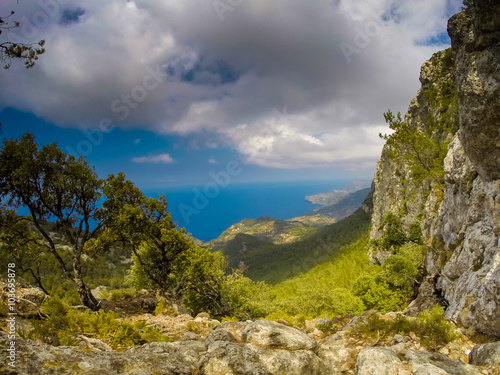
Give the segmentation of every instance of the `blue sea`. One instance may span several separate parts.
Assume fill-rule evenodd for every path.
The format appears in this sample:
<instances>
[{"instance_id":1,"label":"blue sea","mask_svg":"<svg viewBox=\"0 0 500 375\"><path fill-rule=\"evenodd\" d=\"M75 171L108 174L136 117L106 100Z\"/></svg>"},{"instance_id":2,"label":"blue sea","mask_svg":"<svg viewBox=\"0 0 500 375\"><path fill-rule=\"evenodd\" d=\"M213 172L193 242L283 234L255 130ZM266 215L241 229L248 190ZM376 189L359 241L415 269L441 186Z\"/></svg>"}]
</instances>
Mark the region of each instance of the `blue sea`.
<instances>
[{"instance_id":1,"label":"blue sea","mask_svg":"<svg viewBox=\"0 0 500 375\"><path fill-rule=\"evenodd\" d=\"M205 186L147 191L143 191L147 196L155 197L160 194L165 194L173 219L179 226L184 228L195 237L205 242L216 238L231 225L247 218L255 218L266 216L284 220L302 215L320 206L305 200L305 196L322 193L341 188L351 181L337 180L335 181L293 182L238 184L228 185L227 187Z\"/></svg>"}]
</instances>

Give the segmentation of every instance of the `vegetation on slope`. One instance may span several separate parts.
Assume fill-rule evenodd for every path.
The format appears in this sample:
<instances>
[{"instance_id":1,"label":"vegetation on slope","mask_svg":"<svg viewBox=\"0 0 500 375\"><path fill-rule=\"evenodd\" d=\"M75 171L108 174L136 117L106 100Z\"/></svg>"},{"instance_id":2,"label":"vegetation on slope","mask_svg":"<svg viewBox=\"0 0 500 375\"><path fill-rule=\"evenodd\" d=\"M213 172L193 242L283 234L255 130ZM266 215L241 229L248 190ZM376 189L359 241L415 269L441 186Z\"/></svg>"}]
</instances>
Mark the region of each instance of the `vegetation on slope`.
<instances>
[{"instance_id":1,"label":"vegetation on slope","mask_svg":"<svg viewBox=\"0 0 500 375\"><path fill-rule=\"evenodd\" d=\"M275 284L305 272L324 262L333 255L337 255L341 246L348 244L359 238L361 234L366 232L370 223L370 215L360 209L351 216L337 223L321 228L314 234L300 241L288 244L276 245L261 242L250 236L239 235L221 251L229 260L229 267L238 269L241 261L248 270L244 274L254 280L264 281L270 284Z\"/></svg>"},{"instance_id":2,"label":"vegetation on slope","mask_svg":"<svg viewBox=\"0 0 500 375\"><path fill-rule=\"evenodd\" d=\"M233 225L223 232L218 238L211 241L205 244L215 250L223 249L233 240L238 236L242 234L253 236L261 240L276 244L280 244L296 242L304 239L312 235L320 228L334 223L354 213L363 203L370 191L370 188L352 192L343 191L334 191L343 193L333 204L318 208L305 214L302 216L286 220L281 220L268 217L262 217L255 219L245 219Z\"/></svg>"}]
</instances>

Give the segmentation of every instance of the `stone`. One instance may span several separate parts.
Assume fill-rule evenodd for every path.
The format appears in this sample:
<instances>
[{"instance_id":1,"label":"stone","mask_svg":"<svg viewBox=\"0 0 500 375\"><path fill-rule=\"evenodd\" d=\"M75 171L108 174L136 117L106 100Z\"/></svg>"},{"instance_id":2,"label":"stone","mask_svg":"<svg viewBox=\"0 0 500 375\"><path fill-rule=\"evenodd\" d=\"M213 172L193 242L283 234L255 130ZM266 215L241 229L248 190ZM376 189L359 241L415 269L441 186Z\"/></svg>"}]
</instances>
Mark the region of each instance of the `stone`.
<instances>
[{"instance_id":1,"label":"stone","mask_svg":"<svg viewBox=\"0 0 500 375\"><path fill-rule=\"evenodd\" d=\"M356 363L356 375L401 375L406 374L410 375L405 369L403 364L396 354L396 353L389 349L372 347L374 348L364 348L359 354Z\"/></svg>"},{"instance_id":2,"label":"stone","mask_svg":"<svg viewBox=\"0 0 500 375\"><path fill-rule=\"evenodd\" d=\"M481 366L486 365L490 366L494 366L500 371L500 342L495 342L493 343L481 344L475 346L469 355L469 359L470 363L476 365Z\"/></svg>"},{"instance_id":3,"label":"stone","mask_svg":"<svg viewBox=\"0 0 500 375\"><path fill-rule=\"evenodd\" d=\"M404 341L404 337L402 335L398 334L395 334L393 338L393 342L396 344L402 343Z\"/></svg>"},{"instance_id":4,"label":"stone","mask_svg":"<svg viewBox=\"0 0 500 375\"><path fill-rule=\"evenodd\" d=\"M123 352L111 352L79 347L55 347L33 341L16 338L16 356L15 369L11 368L5 361L0 361L0 373L13 374L31 374L44 375L53 374L68 375L77 373L83 375L138 375L156 373L171 375L196 373L201 365L201 360L206 351L205 344L197 341L172 343L156 342L133 348ZM6 334L0 334L0 345L5 348L8 342Z\"/></svg>"},{"instance_id":5,"label":"stone","mask_svg":"<svg viewBox=\"0 0 500 375\"><path fill-rule=\"evenodd\" d=\"M356 362L356 358L360 350L354 345L350 343L348 339L344 337L342 332L339 332L322 340L317 350L317 354L330 369L339 371L347 371L355 368Z\"/></svg>"},{"instance_id":6,"label":"stone","mask_svg":"<svg viewBox=\"0 0 500 375\"><path fill-rule=\"evenodd\" d=\"M210 314L209 314L205 312L200 312L202 313L197 314L195 318L196 319L202 319L209 320L210 318Z\"/></svg>"},{"instance_id":7,"label":"stone","mask_svg":"<svg viewBox=\"0 0 500 375\"><path fill-rule=\"evenodd\" d=\"M16 285L16 295L15 312L22 317L39 317L41 313L40 308L43 302L50 297L43 292L41 288L25 283L18 282ZM6 307L8 304L8 283L4 280L0 280L0 303Z\"/></svg>"},{"instance_id":8,"label":"stone","mask_svg":"<svg viewBox=\"0 0 500 375\"><path fill-rule=\"evenodd\" d=\"M202 373L206 375L267 375L276 374L299 375L325 375L330 373L323 363L312 351L304 350L299 350L291 351L280 349L272 349L258 347L251 344L247 344L218 341L212 345L204 360L202 367Z\"/></svg>"},{"instance_id":9,"label":"stone","mask_svg":"<svg viewBox=\"0 0 500 375\"><path fill-rule=\"evenodd\" d=\"M464 363L459 360L451 359L444 355L436 353L431 353L419 351L408 350L405 356L412 369L414 375L479 375L480 373L476 367Z\"/></svg>"},{"instance_id":10,"label":"stone","mask_svg":"<svg viewBox=\"0 0 500 375\"><path fill-rule=\"evenodd\" d=\"M241 322L226 321L228 322L223 322L213 328L208 335L207 339L212 337L220 331L226 332L230 334L237 342L242 342L244 341L243 337L243 333L248 324L249 323Z\"/></svg>"},{"instance_id":11,"label":"stone","mask_svg":"<svg viewBox=\"0 0 500 375\"><path fill-rule=\"evenodd\" d=\"M99 351L111 352L113 350L109 345L98 339L92 338L87 337L83 335L79 335L78 337L77 335L77 342L78 340L80 346L85 348L98 350Z\"/></svg>"},{"instance_id":12,"label":"stone","mask_svg":"<svg viewBox=\"0 0 500 375\"><path fill-rule=\"evenodd\" d=\"M315 340L310 337L306 334L296 329L271 321L255 321L248 325L243 332L243 340L248 343L261 347L273 348L291 350L311 350L315 349L317 345Z\"/></svg>"}]
</instances>

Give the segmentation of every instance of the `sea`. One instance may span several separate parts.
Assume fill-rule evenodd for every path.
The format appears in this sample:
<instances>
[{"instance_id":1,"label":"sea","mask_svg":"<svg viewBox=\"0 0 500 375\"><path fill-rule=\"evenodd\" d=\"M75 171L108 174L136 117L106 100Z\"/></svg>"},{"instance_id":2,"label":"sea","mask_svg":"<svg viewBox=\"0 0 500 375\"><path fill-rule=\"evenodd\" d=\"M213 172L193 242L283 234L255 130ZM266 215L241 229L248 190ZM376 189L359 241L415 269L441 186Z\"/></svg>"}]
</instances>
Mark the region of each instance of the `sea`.
<instances>
[{"instance_id":1,"label":"sea","mask_svg":"<svg viewBox=\"0 0 500 375\"><path fill-rule=\"evenodd\" d=\"M204 186L147 190L143 192L148 196L155 197L164 193L173 219L179 227L183 227L196 238L205 242L219 237L221 233L232 225L246 218L258 218L264 216L284 220L300 216L320 206L305 200L306 196L323 193L342 188L350 182L349 180L336 180L332 181L295 182L231 184L225 187L209 184Z\"/></svg>"}]
</instances>

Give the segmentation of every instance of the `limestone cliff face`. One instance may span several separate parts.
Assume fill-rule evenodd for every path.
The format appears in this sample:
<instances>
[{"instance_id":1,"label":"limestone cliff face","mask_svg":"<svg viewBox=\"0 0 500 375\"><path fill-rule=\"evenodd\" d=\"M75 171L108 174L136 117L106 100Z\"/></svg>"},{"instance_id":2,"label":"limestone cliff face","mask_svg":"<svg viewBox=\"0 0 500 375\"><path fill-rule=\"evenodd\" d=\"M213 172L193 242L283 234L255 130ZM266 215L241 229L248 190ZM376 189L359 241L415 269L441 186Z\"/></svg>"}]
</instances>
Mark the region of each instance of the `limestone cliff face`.
<instances>
[{"instance_id":1,"label":"limestone cliff face","mask_svg":"<svg viewBox=\"0 0 500 375\"><path fill-rule=\"evenodd\" d=\"M496 0L475 0L467 9L450 20L449 31L452 41L454 62L450 64L445 52L439 53L423 65L421 76L422 88L411 104L405 119L409 126L423 131L430 115L437 121L458 119L456 127L440 135L443 142L449 142L448 149L443 165L444 178L441 183L429 180L418 185L411 182L408 164L389 158L390 147L386 145L378 164L375 179L374 205L371 238L381 237L380 228L384 214L390 211L400 214L405 226L417 219L421 224L424 240L430 249L426 263L426 271L430 276L420 289L428 295L430 290L446 307L446 315L466 327L472 327L481 332L500 337L500 249L499 245L500 223L500 3ZM430 94L434 88L451 88L455 90L455 99L441 101L446 107L432 104L436 97ZM414 311L424 308L425 302L421 297L409 307ZM438 94L443 95L445 91L437 89Z\"/></svg>"}]
</instances>

